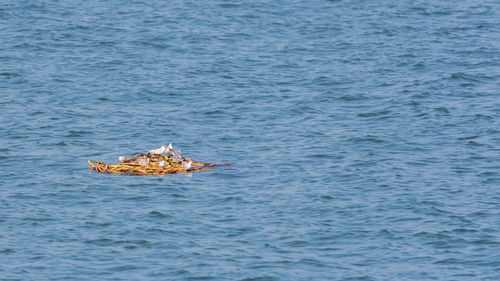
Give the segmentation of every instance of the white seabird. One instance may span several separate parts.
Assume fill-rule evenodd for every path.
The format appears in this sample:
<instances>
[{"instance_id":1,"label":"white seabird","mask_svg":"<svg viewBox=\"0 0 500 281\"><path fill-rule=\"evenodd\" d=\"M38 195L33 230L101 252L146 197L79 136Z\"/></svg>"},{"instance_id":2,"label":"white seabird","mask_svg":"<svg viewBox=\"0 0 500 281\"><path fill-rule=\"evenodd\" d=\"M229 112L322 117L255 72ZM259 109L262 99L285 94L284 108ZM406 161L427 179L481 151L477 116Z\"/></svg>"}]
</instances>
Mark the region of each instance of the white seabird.
<instances>
[{"instance_id":1,"label":"white seabird","mask_svg":"<svg viewBox=\"0 0 500 281\"><path fill-rule=\"evenodd\" d=\"M166 166L166 162L164 160L160 160L158 163L159 166L162 167Z\"/></svg>"},{"instance_id":2,"label":"white seabird","mask_svg":"<svg viewBox=\"0 0 500 281\"><path fill-rule=\"evenodd\" d=\"M173 149L172 143L169 143L169 144L166 148L164 153L170 153Z\"/></svg>"},{"instance_id":3,"label":"white seabird","mask_svg":"<svg viewBox=\"0 0 500 281\"><path fill-rule=\"evenodd\" d=\"M150 160L149 158L140 158L142 159L137 159L137 161L140 165L144 165L143 166L148 164Z\"/></svg>"},{"instance_id":4,"label":"white seabird","mask_svg":"<svg viewBox=\"0 0 500 281\"><path fill-rule=\"evenodd\" d=\"M165 153L167 149L168 148L164 145L162 145L162 146L156 149L154 149L148 150L148 152L155 155L159 155Z\"/></svg>"},{"instance_id":5,"label":"white seabird","mask_svg":"<svg viewBox=\"0 0 500 281\"><path fill-rule=\"evenodd\" d=\"M192 161L190 160L186 161L182 161L182 163L184 167L186 170L186 171L190 169L192 166Z\"/></svg>"},{"instance_id":6,"label":"white seabird","mask_svg":"<svg viewBox=\"0 0 500 281\"><path fill-rule=\"evenodd\" d=\"M181 162L183 159L181 155L181 151L179 150L175 151L177 150L172 150L171 153L172 155L172 159L176 162Z\"/></svg>"},{"instance_id":7,"label":"white seabird","mask_svg":"<svg viewBox=\"0 0 500 281\"><path fill-rule=\"evenodd\" d=\"M125 160L125 156L120 156L118 159L119 162L124 162Z\"/></svg>"}]
</instances>

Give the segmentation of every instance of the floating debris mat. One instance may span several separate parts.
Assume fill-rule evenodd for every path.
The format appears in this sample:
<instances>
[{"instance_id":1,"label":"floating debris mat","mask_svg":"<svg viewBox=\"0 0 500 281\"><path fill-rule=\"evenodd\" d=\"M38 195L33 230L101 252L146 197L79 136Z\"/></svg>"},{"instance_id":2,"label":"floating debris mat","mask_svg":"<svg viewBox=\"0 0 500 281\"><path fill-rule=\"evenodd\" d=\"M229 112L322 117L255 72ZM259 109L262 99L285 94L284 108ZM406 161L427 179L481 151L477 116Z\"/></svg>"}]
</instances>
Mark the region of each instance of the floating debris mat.
<instances>
[{"instance_id":1,"label":"floating debris mat","mask_svg":"<svg viewBox=\"0 0 500 281\"><path fill-rule=\"evenodd\" d=\"M222 165L231 165L231 163L209 163L195 162L188 158L183 158L180 150L173 150L171 143L168 147L163 145L160 148L149 150L147 155L140 153L128 158L120 156L117 164L108 164L103 162L92 160L88 160L89 168L98 172L117 174L125 174L146 176L153 175L161 175L199 171L211 171L211 167Z\"/></svg>"}]
</instances>

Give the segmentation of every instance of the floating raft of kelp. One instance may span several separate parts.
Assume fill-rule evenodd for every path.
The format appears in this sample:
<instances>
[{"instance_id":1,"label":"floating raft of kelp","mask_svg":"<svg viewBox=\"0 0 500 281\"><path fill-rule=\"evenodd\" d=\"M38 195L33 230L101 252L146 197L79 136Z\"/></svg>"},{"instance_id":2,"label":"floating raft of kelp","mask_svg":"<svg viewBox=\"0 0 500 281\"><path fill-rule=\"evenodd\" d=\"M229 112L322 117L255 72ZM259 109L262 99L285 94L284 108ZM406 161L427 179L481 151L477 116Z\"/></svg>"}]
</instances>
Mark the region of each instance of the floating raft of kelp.
<instances>
[{"instance_id":1,"label":"floating raft of kelp","mask_svg":"<svg viewBox=\"0 0 500 281\"><path fill-rule=\"evenodd\" d=\"M92 160L88 160L89 168L98 172L117 174L125 174L146 176L153 175L163 175L188 172L206 171L210 171L212 167L220 165L232 165L229 163L211 163L195 162L188 158L183 158L179 150L172 150L172 143L168 146L164 146L164 145L157 149L149 150L147 154L139 153L129 158L122 156L118 159L119 163L115 164L108 164L103 162Z\"/></svg>"}]
</instances>

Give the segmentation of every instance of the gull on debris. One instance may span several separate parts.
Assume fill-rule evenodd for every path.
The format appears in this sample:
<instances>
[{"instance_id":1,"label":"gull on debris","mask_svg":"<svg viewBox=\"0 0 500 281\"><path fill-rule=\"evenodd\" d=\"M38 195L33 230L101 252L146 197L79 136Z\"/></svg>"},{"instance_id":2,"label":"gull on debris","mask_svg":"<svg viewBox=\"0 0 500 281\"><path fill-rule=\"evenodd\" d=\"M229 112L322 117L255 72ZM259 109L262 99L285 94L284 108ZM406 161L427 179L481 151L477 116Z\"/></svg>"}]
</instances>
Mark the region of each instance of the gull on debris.
<instances>
[{"instance_id":1,"label":"gull on debris","mask_svg":"<svg viewBox=\"0 0 500 281\"><path fill-rule=\"evenodd\" d=\"M181 155L181 151L179 150L173 150L171 151L172 157L172 159L176 162L181 162L183 159Z\"/></svg>"},{"instance_id":2,"label":"gull on debris","mask_svg":"<svg viewBox=\"0 0 500 281\"><path fill-rule=\"evenodd\" d=\"M118 159L118 161L122 162L125 161L125 156L120 156Z\"/></svg>"},{"instance_id":3,"label":"gull on debris","mask_svg":"<svg viewBox=\"0 0 500 281\"><path fill-rule=\"evenodd\" d=\"M159 166L162 167L166 166L166 162L164 160L160 160L158 163Z\"/></svg>"},{"instance_id":4,"label":"gull on debris","mask_svg":"<svg viewBox=\"0 0 500 281\"><path fill-rule=\"evenodd\" d=\"M148 150L148 152L155 155L159 155L165 153L167 149L168 148L164 145L162 145L162 146L156 149L154 149Z\"/></svg>"},{"instance_id":5,"label":"gull on debris","mask_svg":"<svg viewBox=\"0 0 500 281\"><path fill-rule=\"evenodd\" d=\"M192 166L192 161L190 160L186 161L182 161L182 163L184 167L186 170L186 171L190 169Z\"/></svg>"},{"instance_id":6,"label":"gull on debris","mask_svg":"<svg viewBox=\"0 0 500 281\"><path fill-rule=\"evenodd\" d=\"M169 144L166 148L164 153L170 153L173 149L172 143L169 143Z\"/></svg>"},{"instance_id":7,"label":"gull on debris","mask_svg":"<svg viewBox=\"0 0 500 281\"><path fill-rule=\"evenodd\" d=\"M150 159L148 158L140 158L142 159L137 159L137 161L140 165L144 165L143 166L148 164Z\"/></svg>"}]
</instances>

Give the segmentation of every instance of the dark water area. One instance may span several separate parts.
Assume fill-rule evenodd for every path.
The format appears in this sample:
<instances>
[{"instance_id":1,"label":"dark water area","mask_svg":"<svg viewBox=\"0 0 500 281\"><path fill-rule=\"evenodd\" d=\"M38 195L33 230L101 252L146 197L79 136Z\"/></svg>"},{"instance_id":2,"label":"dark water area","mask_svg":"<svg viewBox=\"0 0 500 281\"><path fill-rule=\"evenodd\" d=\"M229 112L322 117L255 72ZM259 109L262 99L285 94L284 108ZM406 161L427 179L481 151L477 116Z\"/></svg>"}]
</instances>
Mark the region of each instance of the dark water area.
<instances>
[{"instance_id":1,"label":"dark water area","mask_svg":"<svg viewBox=\"0 0 500 281\"><path fill-rule=\"evenodd\" d=\"M221 1L2 1L0 10L0 280L500 280L500 1ZM171 142L192 160L234 163L211 172L148 177L99 174L88 170L87 159L115 162L119 155L129 156Z\"/></svg>"}]
</instances>

